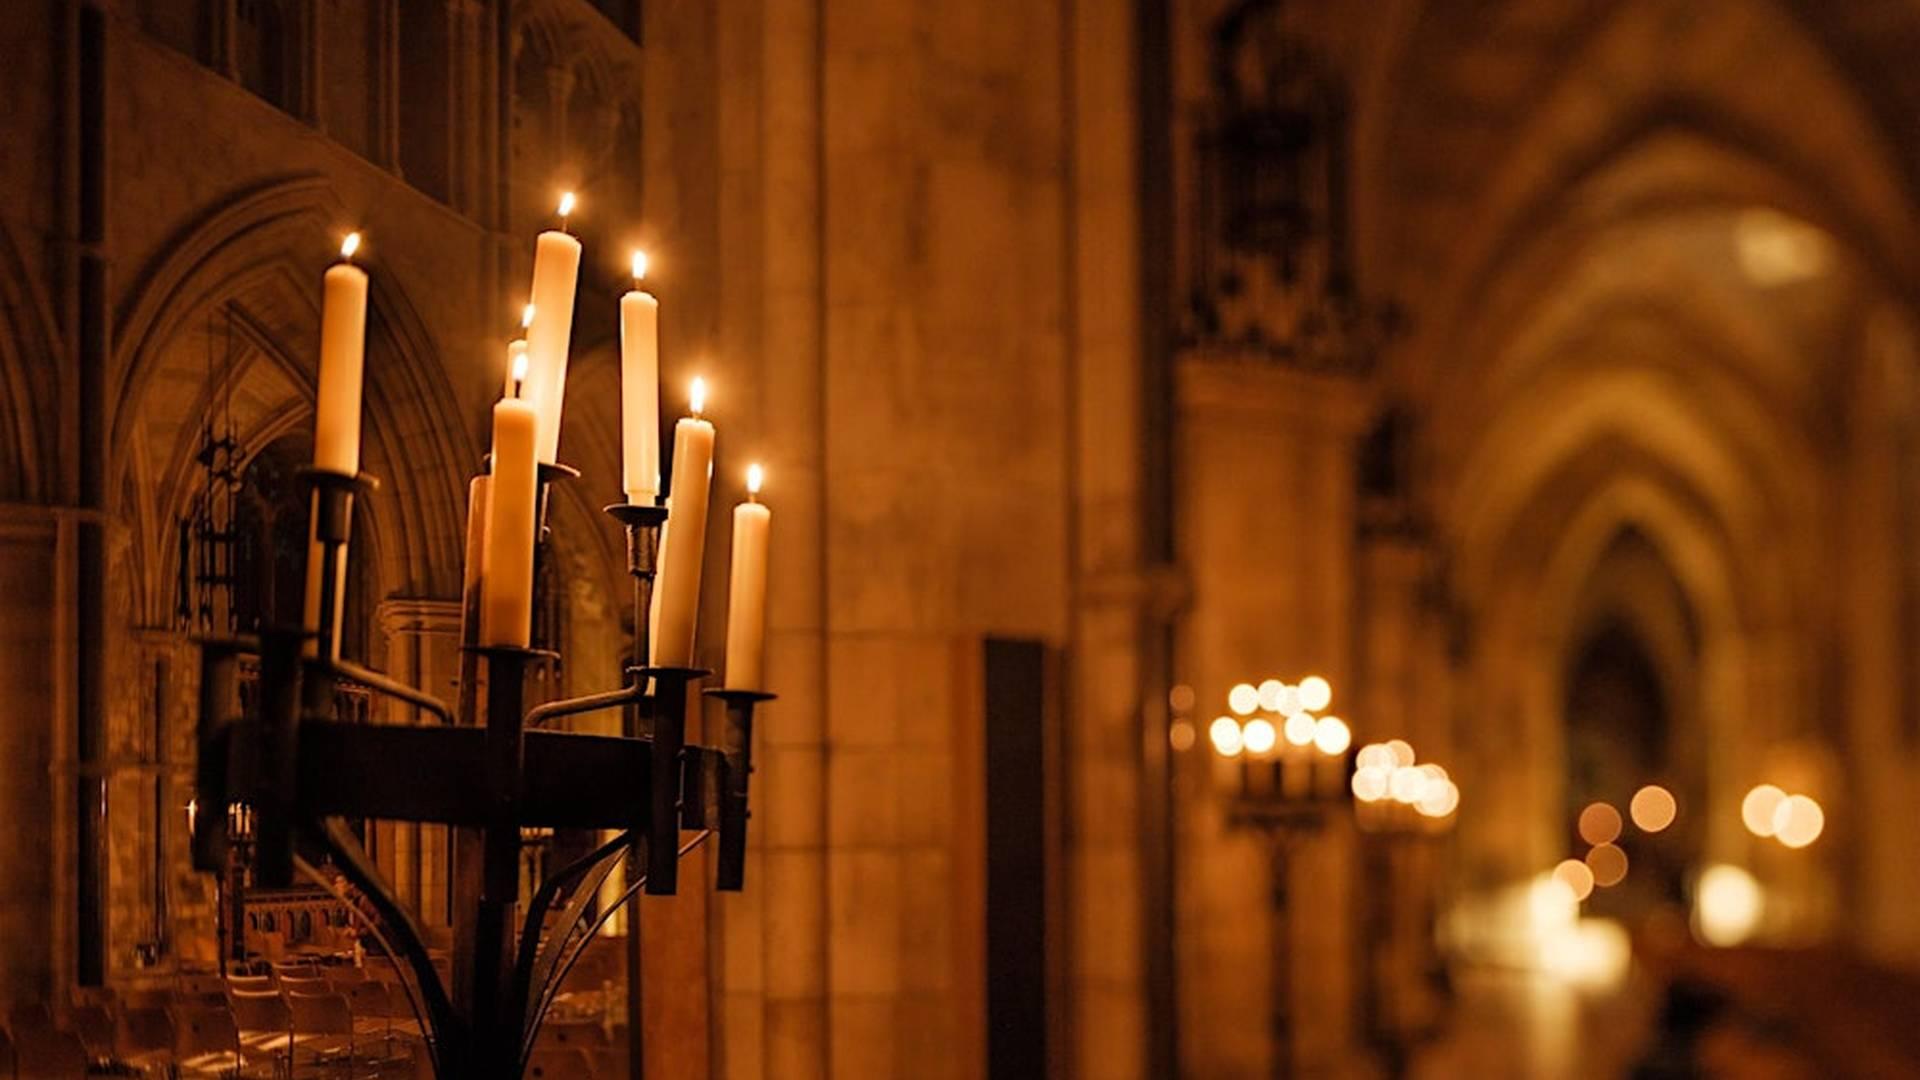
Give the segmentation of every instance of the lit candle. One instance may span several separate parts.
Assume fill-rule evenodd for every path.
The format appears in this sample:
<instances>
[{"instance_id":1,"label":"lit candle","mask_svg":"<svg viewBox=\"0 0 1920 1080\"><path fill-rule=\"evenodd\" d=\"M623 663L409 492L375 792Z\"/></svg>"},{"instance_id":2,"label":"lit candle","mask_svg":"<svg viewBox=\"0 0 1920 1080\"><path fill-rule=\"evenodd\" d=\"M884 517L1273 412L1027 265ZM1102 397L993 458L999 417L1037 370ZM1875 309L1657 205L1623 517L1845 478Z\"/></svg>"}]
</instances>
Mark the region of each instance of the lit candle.
<instances>
[{"instance_id":1,"label":"lit candle","mask_svg":"<svg viewBox=\"0 0 1920 1080\"><path fill-rule=\"evenodd\" d=\"M523 309L521 325L521 336L508 343L506 371L502 396L520 397L519 386L526 376L528 344L526 338L526 331L533 321L535 308L530 302Z\"/></svg>"},{"instance_id":2,"label":"lit candle","mask_svg":"<svg viewBox=\"0 0 1920 1080\"><path fill-rule=\"evenodd\" d=\"M313 465L317 468L347 475L357 475L360 456L360 435L366 318L368 299L368 275L350 261L360 244L360 234L350 232L341 246L341 260L326 270L324 284Z\"/></svg>"},{"instance_id":3,"label":"lit candle","mask_svg":"<svg viewBox=\"0 0 1920 1080\"><path fill-rule=\"evenodd\" d=\"M694 379L690 396L691 415L676 422L668 529L663 529L658 618L651 644L655 667L689 667L692 663L711 469L715 438L713 425L700 417L705 395L704 380Z\"/></svg>"},{"instance_id":4,"label":"lit candle","mask_svg":"<svg viewBox=\"0 0 1920 1080\"><path fill-rule=\"evenodd\" d=\"M572 320L582 244L563 227L575 204L575 196L570 192L563 196L559 208L563 229L542 231L537 238L531 299L535 317L526 332L531 366L525 395L537 411L537 453L539 462L555 463L565 387Z\"/></svg>"},{"instance_id":5,"label":"lit candle","mask_svg":"<svg viewBox=\"0 0 1920 1080\"><path fill-rule=\"evenodd\" d=\"M349 476L357 476L361 449L360 427L363 392L365 327L368 298L368 275L350 261L361 243L359 232L348 233L340 247L341 259L327 269L323 279L323 301L313 463L315 468ZM319 493L317 489L310 498L309 540L303 601L303 629L311 634L319 632L324 553L318 539ZM338 606L344 604L347 552L345 545L338 550L333 571L335 608L329 655L338 656L343 622ZM321 646L317 638L309 640L302 649L308 655L317 655Z\"/></svg>"},{"instance_id":6,"label":"lit candle","mask_svg":"<svg viewBox=\"0 0 1920 1080\"><path fill-rule=\"evenodd\" d=\"M481 645L526 647L530 642L536 490L536 410L529 401L508 396L495 405L493 416L492 481L486 503L486 529L482 541L480 639Z\"/></svg>"},{"instance_id":7,"label":"lit candle","mask_svg":"<svg viewBox=\"0 0 1920 1080\"><path fill-rule=\"evenodd\" d=\"M623 488L630 504L652 505L658 492L659 475L658 360L658 301L640 287L648 266L646 253L635 251L631 259L634 288L623 295L621 305L623 459Z\"/></svg>"},{"instance_id":8,"label":"lit candle","mask_svg":"<svg viewBox=\"0 0 1920 1080\"><path fill-rule=\"evenodd\" d=\"M729 689L760 690L763 684L766 586L770 527L770 509L756 500L764 478L763 468L758 463L748 468L748 500L736 506L734 514L724 678Z\"/></svg>"}]
</instances>

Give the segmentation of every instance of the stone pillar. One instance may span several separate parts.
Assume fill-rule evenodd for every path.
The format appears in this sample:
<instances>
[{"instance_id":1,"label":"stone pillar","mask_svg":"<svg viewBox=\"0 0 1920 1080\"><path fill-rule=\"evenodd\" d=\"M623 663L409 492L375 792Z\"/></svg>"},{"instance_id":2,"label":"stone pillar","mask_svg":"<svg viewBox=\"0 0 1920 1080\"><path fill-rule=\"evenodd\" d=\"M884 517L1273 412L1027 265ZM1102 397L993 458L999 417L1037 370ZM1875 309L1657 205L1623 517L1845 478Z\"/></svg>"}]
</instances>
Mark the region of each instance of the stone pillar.
<instances>
[{"instance_id":1,"label":"stone pillar","mask_svg":"<svg viewBox=\"0 0 1920 1080\"><path fill-rule=\"evenodd\" d=\"M1354 451L1364 405L1359 385L1349 378L1308 373L1270 362L1196 355L1183 359L1179 373L1180 551L1192 574L1192 604L1181 645L1181 671L1197 696L1194 718L1200 729L1225 710L1226 691L1237 682L1321 674L1335 686L1331 712L1363 725L1353 673ZM1350 1056L1354 1047L1353 840L1350 819L1335 814L1324 831L1293 845L1290 927L1276 927L1269 901L1267 843L1262 837L1225 830L1220 772L1202 733L1183 771L1189 782L1181 837L1182 1043L1186 1070L1195 1076L1267 1076L1274 1056L1269 961L1280 944L1292 955L1292 1015L1313 1019L1292 1025L1291 1062L1308 1075Z\"/></svg>"},{"instance_id":2,"label":"stone pillar","mask_svg":"<svg viewBox=\"0 0 1920 1080\"><path fill-rule=\"evenodd\" d=\"M386 644L386 674L449 702L454 700L459 663L461 605L458 599L388 598L375 607L375 621ZM446 826L381 822L375 857L403 897L411 901L425 926L436 929L449 926L450 840ZM433 717L401 702L389 702L380 722L415 725L438 723Z\"/></svg>"}]
</instances>

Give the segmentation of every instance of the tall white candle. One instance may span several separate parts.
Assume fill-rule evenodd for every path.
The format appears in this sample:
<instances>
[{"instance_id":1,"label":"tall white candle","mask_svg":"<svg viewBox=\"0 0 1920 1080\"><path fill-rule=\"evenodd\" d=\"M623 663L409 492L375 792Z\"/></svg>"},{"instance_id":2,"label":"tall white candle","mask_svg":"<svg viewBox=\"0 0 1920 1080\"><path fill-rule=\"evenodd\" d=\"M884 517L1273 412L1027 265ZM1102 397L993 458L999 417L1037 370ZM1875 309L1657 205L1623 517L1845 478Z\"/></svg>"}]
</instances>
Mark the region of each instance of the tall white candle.
<instances>
[{"instance_id":1,"label":"tall white candle","mask_svg":"<svg viewBox=\"0 0 1920 1080\"><path fill-rule=\"evenodd\" d=\"M347 235L341 249L342 259L327 269L324 278L313 466L341 474L358 475L361 419L368 275L349 261L361 242L358 232Z\"/></svg>"},{"instance_id":2,"label":"tall white candle","mask_svg":"<svg viewBox=\"0 0 1920 1080\"><path fill-rule=\"evenodd\" d=\"M493 415L492 482L487 501L487 525L482 542L480 641L482 645L526 647L530 641L536 489L536 411L529 401L506 397L496 404Z\"/></svg>"},{"instance_id":3,"label":"tall white candle","mask_svg":"<svg viewBox=\"0 0 1920 1080\"><path fill-rule=\"evenodd\" d=\"M691 398L693 415L680 419L676 425L670 496L669 528L663 533L659 595L659 615L651 643L654 667L689 667L692 663L715 432L712 424L698 416L704 403L704 382L695 378Z\"/></svg>"},{"instance_id":4,"label":"tall white candle","mask_svg":"<svg viewBox=\"0 0 1920 1080\"><path fill-rule=\"evenodd\" d=\"M539 462L555 463L565 387L572 320L581 254L581 242L563 230L546 230L537 236L531 299L534 315L527 332L530 372L525 395L538 412L537 453ZM571 212L575 197L570 193L563 196L560 213L563 219Z\"/></svg>"},{"instance_id":5,"label":"tall white candle","mask_svg":"<svg viewBox=\"0 0 1920 1080\"><path fill-rule=\"evenodd\" d=\"M647 269L647 256L642 252L633 253L632 270L635 287L621 298L623 488L630 504L652 505L658 493L659 475L658 358L658 301L640 288Z\"/></svg>"},{"instance_id":6,"label":"tall white candle","mask_svg":"<svg viewBox=\"0 0 1920 1080\"><path fill-rule=\"evenodd\" d=\"M726 688L740 690L763 690L766 588L770 527L770 509L756 500L765 473L757 463L748 469L749 500L736 506L734 515L729 590L729 602L724 675Z\"/></svg>"}]
</instances>

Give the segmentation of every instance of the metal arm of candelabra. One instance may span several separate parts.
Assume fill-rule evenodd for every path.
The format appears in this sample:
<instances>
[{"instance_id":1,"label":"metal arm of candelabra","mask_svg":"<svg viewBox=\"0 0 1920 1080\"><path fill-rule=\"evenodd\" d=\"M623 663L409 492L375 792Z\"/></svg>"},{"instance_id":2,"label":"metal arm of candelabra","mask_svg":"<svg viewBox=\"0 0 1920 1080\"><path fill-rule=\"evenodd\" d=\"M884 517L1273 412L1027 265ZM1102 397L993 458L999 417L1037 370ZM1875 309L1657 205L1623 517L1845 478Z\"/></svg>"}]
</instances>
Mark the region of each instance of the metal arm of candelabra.
<instances>
[{"instance_id":1,"label":"metal arm of candelabra","mask_svg":"<svg viewBox=\"0 0 1920 1080\"><path fill-rule=\"evenodd\" d=\"M256 809L256 873L268 885L290 883L300 842L325 851L377 912L417 985L439 1075L508 1080L519 1077L558 982L586 947L576 934L604 923L612 909L593 914L596 893L624 854L646 871L625 893L674 894L680 855L679 829L711 827L720 840L717 888L742 888L753 708L772 694L710 689L726 705L726 737L719 748L685 744L684 723L689 691L705 670L648 666L648 615L664 508L621 504L607 509L626 529L635 632L625 687L527 708L525 671L541 650L476 645L471 595L460 709L337 656L344 560L355 495L373 488L372 478L311 470L303 475L314 491L314 557L321 567L317 626L202 642L198 798L210 808L245 802ZM478 834L474 897L456 924L457 979L449 986L436 971L419 926L343 823L348 817L446 824ZM546 878L516 926L522 827L615 830L616 837ZM346 724L333 717L334 688L342 678L431 713L444 723L433 727ZM626 710L627 726L621 737L545 731L540 726L559 717L615 708ZM227 856L224 830L197 829L192 844L195 867L217 872ZM562 466L541 466L538 545L545 554L550 487L575 473ZM258 654L261 672L254 708L242 711L238 690L240 658ZM629 1018L637 1047L639 1015L635 1008ZM546 922L564 894L558 920Z\"/></svg>"}]
</instances>

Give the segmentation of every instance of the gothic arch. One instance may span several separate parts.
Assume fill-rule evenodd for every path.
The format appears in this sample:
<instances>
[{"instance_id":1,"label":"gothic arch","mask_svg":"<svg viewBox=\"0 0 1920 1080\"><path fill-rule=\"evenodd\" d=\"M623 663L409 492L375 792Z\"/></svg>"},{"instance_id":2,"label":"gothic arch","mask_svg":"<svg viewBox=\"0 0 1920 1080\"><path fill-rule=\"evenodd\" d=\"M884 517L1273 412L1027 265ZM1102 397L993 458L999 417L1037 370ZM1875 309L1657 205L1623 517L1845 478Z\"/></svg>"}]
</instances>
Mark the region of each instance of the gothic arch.
<instances>
[{"instance_id":1,"label":"gothic arch","mask_svg":"<svg viewBox=\"0 0 1920 1080\"><path fill-rule=\"evenodd\" d=\"M160 407L155 396L180 392L165 379L182 367L167 351L188 340L206 313L250 306L272 314L247 332L253 343L246 366L235 370L234 378L272 381L270 399L250 429L240 433L254 448L310 415L314 381L310 342L317 340L318 290L314 286L321 260L297 258L289 253L327 251L339 242L334 225L346 215L321 178L296 175L241 192L186 228L136 278L121 304L109 391L112 477L123 477L142 455L140 425L169 412L193 419L212 401L216 388L200 382L187 399ZM380 590L451 596L458 590L462 507L461 477L477 456L430 335L401 286L378 267L372 266L363 463L383 484L366 509L381 535L384 560L375 579ZM176 453L169 468L171 489L144 506L126 506L138 535L166 534L148 563L169 566L158 553L172 543L169 514L179 505L187 477ZM164 575L149 575L141 592L147 617L163 612Z\"/></svg>"}]
</instances>

